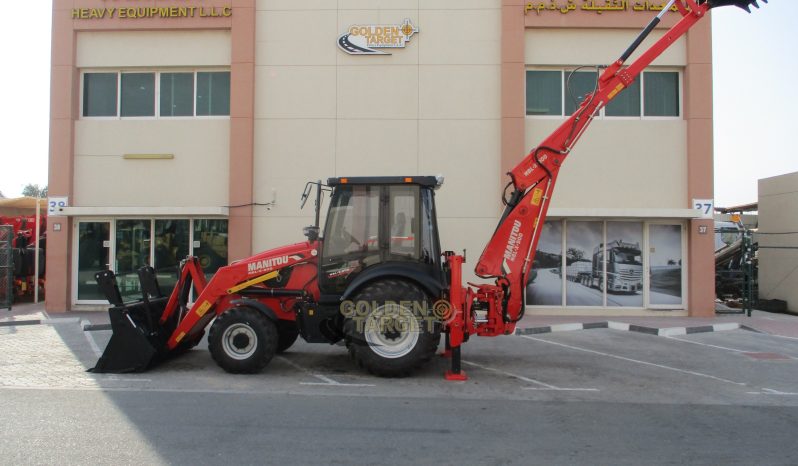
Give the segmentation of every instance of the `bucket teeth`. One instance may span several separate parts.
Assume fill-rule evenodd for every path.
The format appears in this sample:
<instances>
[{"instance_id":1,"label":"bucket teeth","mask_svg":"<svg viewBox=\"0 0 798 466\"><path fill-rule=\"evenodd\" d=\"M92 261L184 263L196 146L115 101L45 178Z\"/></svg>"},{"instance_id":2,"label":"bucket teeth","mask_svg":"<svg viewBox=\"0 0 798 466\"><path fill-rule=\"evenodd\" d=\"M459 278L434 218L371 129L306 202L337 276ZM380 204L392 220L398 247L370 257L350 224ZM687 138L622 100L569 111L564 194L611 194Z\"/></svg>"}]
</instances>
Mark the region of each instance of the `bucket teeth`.
<instances>
[{"instance_id":1,"label":"bucket teeth","mask_svg":"<svg viewBox=\"0 0 798 466\"><path fill-rule=\"evenodd\" d=\"M712 8L720 7L725 6L736 6L743 9L750 14L750 6L754 6L756 9L760 8L757 2L760 0L709 0L710 6ZM761 0L763 3L767 3L769 0Z\"/></svg>"}]
</instances>

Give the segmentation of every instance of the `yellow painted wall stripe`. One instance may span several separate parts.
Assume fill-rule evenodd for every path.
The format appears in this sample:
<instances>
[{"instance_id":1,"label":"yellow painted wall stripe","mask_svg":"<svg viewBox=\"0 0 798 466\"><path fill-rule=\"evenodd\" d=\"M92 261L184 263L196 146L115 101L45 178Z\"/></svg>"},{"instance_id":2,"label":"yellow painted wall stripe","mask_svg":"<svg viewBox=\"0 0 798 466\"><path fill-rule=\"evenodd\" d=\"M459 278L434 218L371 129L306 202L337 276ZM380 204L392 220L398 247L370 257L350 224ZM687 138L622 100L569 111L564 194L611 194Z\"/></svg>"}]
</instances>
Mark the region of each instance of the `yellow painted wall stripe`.
<instances>
[{"instance_id":1,"label":"yellow painted wall stripe","mask_svg":"<svg viewBox=\"0 0 798 466\"><path fill-rule=\"evenodd\" d=\"M174 159L174 154L123 154L123 159L134 160L148 160L169 159Z\"/></svg>"}]
</instances>

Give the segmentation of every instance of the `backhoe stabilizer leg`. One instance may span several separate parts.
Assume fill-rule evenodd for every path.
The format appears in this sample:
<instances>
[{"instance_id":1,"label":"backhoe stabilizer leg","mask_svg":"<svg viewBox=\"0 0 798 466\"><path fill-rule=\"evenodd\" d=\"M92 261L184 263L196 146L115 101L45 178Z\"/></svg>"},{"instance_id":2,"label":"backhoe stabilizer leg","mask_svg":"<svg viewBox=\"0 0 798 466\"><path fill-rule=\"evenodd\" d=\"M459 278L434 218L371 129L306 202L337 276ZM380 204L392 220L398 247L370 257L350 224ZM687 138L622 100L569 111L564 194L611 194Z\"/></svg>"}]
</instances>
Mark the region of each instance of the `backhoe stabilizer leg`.
<instances>
[{"instance_id":1,"label":"backhoe stabilizer leg","mask_svg":"<svg viewBox=\"0 0 798 466\"><path fill-rule=\"evenodd\" d=\"M450 343L450 339L448 331L446 334L445 332L445 344L444 351L439 355L443 358L451 358L452 356L452 349Z\"/></svg>"},{"instance_id":2,"label":"backhoe stabilizer leg","mask_svg":"<svg viewBox=\"0 0 798 466\"><path fill-rule=\"evenodd\" d=\"M466 373L461 368L461 346L460 345L451 348L451 368L448 372L447 370L444 377L446 381L464 381L468 380Z\"/></svg>"}]
</instances>

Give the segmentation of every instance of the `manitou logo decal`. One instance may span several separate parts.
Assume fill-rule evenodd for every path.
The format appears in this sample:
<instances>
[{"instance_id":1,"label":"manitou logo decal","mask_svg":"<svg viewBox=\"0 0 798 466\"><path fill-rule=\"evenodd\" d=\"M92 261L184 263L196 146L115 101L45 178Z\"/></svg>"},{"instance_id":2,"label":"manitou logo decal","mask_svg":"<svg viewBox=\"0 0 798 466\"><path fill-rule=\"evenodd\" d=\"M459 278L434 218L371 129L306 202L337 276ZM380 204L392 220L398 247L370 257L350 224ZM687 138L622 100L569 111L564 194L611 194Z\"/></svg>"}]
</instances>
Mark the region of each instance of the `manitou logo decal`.
<instances>
[{"instance_id":1,"label":"manitou logo decal","mask_svg":"<svg viewBox=\"0 0 798 466\"><path fill-rule=\"evenodd\" d=\"M247 264L247 270L248 274L254 274L264 272L268 272L281 266L288 264L289 259L298 260L303 257L298 255L294 255L292 256L280 256L276 257L253 262Z\"/></svg>"},{"instance_id":2,"label":"manitou logo decal","mask_svg":"<svg viewBox=\"0 0 798 466\"><path fill-rule=\"evenodd\" d=\"M523 174L525 176L529 176L537 167L538 169L538 164L533 162L532 165L525 170ZM538 158L541 164L547 160L549 154L543 153L543 155L539 157Z\"/></svg>"},{"instance_id":3,"label":"manitou logo decal","mask_svg":"<svg viewBox=\"0 0 798 466\"><path fill-rule=\"evenodd\" d=\"M520 231L522 225L520 220L515 220L513 224L511 232L505 249L504 258L508 261L515 261L519 250L523 235Z\"/></svg>"},{"instance_id":4,"label":"manitou logo decal","mask_svg":"<svg viewBox=\"0 0 798 466\"><path fill-rule=\"evenodd\" d=\"M338 37L338 47L346 53L354 55L371 55L390 54L390 53L378 50L380 48L404 48L414 34L419 30L411 23L409 19L405 19L403 23L398 25L353 25L349 27L348 32Z\"/></svg>"}]
</instances>

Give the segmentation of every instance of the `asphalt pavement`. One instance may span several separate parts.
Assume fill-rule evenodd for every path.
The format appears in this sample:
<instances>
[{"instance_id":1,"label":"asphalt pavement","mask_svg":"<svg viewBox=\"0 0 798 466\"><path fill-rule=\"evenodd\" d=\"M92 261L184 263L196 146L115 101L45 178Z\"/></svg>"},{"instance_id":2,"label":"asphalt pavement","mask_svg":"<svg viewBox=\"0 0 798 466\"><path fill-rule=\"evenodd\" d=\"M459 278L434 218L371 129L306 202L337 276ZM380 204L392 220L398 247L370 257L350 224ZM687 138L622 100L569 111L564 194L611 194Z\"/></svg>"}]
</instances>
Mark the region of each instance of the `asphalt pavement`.
<instances>
[{"instance_id":1,"label":"asphalt pavement","mask_svg":"<svg viewBox=\"0 0 798 466\"><path fill-rule=\"evenodd\" d=\"M470 380L450 383L442 379L449 360L437 358L410 378L380 379L355 368L342 346L299 342L257 375L230 375L214 364L204 342L184 355L141 374L88 374L110 337L101 314L47 315L33 308L0 319L0 464L484 464L798 464L798 352L797 317L781 315L729 316L716 319L529 317L522 327L535 332L496 338L473 338L463 346L463 366ZM652 333L632 328L668 330Z\"/></svg>"}]
</instances>

